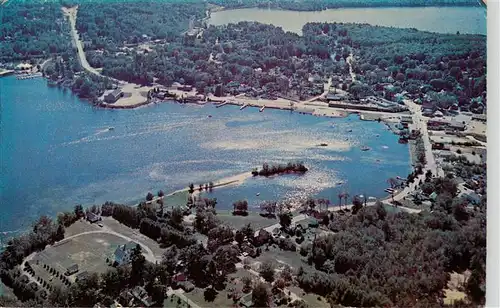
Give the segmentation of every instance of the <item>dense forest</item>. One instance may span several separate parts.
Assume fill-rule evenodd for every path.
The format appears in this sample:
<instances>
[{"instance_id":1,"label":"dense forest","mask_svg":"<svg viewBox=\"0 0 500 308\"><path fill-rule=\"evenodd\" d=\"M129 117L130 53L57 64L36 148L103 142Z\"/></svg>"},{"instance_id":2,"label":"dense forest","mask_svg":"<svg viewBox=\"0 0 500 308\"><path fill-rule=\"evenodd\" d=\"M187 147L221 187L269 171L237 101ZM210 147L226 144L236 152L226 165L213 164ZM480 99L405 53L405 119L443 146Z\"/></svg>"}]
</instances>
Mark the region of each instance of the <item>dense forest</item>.
<instances>
[{"instance_id":1,"label":"dense forest","mask_svg":"<svg viewBox=\"0 0 500 308\"><path fill-rule=\"evenodd\" d=\"M475 0L313 0L311 1L281 0L210 0L209 3L224 7L229 9L257 7L262 8L269 8L302 11L317 11L327 9L346 7L408 7L435 6L477 6L478 2Z\"/></svg>"},{"instance_id":2,"label":"dense forest","mask_svg":"<svg viewBox=\"0 0 500 308\"><path fill-rule=\"evenodd\" d=\"M38 3L35 1L30 2L10 3L2 5L0 16L0 62L8 62L26 60L37 58L46 58L51 55L72 52L71 37L70 39L69 25L63 17L60 4L54 2Z\"/></svg>"},{"instance_id":3,"label":"dense forest","mask_svg":"<svg viewBox=\"0 0 500 308\"><path fill-rule=\"evenodd\" d=\"M135 44L147 41L160 39L169 42L176 40L182 32L189 28L189 20L198 21L205 17L205 6L201 1L148 1L147 5L140 1L93 2L85 1L79 6L77 22L76 26L82 40L90 43L85 46L89 49L105 49L109 51L116 51L125 44Z\"/></svg>"}]
</instances>

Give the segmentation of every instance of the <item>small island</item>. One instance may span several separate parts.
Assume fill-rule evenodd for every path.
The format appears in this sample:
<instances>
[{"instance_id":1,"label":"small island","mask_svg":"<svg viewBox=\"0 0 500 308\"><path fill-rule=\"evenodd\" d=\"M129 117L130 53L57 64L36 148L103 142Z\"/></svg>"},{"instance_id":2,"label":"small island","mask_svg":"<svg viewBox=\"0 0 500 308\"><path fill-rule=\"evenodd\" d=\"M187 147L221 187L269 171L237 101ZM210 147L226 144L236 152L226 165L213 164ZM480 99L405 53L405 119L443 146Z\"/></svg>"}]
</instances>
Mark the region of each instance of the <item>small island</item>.
<instances>
[{"instance_id":1,"label":"small island","mask_svg":"<svg viewBox=\"0 0 500 308\"><path fill-rule=\"evenodd\" d=\"M266 177L278 174L284 174L295 173L302 174L308 171L308 168L301 162L296 163L290 163L286 164L271 165L264 163L262 168L259 172L256 168L252 172L252 176L266 176Z\"/></svg>"}]
</instances>

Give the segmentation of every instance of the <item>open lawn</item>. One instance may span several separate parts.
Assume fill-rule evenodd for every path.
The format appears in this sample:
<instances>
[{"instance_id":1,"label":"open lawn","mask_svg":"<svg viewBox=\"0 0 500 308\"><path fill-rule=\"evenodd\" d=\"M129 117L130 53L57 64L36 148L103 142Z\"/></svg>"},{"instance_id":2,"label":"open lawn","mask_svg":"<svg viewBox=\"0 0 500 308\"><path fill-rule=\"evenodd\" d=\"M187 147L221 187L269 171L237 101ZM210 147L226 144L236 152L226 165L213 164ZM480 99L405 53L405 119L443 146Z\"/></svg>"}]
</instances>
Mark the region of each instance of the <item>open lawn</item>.
<instances>
[{"instance_id":1,"label":"open lawn","mask_svg":"<svg viewBox=\"0 0 500 308\"><path fill-rule=\"evenodd\" d=\"M278 223L278 220L276 219L265 218L259 215L259 213L254 212L250 212L248 216L236 216L232 215L231 211L228 210L224 211L217 211L217 217L223 222L234 228L238 229L247 224L250 223L253 229L256 230L267 227L274 224Z\"/></svg>"},{"instance_id":2,"label":"open lawn","mask_svg":"<svg viewBox=\"0 0 500 308\"><path fill-rule=\"evenodd\" d=\"M163 307L168 308L188 308L189 306L188 304L176 295L174 294L172 294L172 295L164 299L163 306Z\"/></svg>"},{"instance_id":3,"label":"open lawn","mask_svg":"<svg viewBox=\"0 0 500 308\"><path fill-rule=\"evenodd\" d=\"M228 298L228 292L225 290L219 291L214 301L210 302L205 301L204 294L204 289L195 288L193 291L183 294L188 298L195 303L204 308L207 307L219 308L220 307L230 307L234 306L233 300Z\"/></svg>"},{"instance_id":4,"label":"open lawn","mask_svg":"<svg viewBox=\"0 0 500 308\"><path fill-rule=\"evenodd\" d=\"M65 229L65 238L78 234L85 232L92 231L100 230L101 228L96 224L92 224L82 219L76 222L70 226L66 228Z\"/></svg>"},{"instance_id":5,"label":"open lawn","mask_svg":"<svg viewBox=\"0 0 500 308\"><path fill-rule=\"evenodd\" d=\"M78 264L80 273L84 271L102 273L108 270L109 266L106 263L106 258L111 257L114 251L118 245L124 244L128 242L121 238L111 234L102 233L95 234L85 234L68 240L64 240L48 248L41 252L36 254L31 263L38 268L34 268L36 273L49 282L51 274L43 268L43 264L50 266L63 275L72 264Z\"/></svg>"},{"instance_id":6,"label":"open lawn","mask_svg":"<svg viewBox=\"0 0 500 308\"><path fill-rule=\"evenodd\" d=\"M306 293L304 296L304 290L298 287L294 286L290 287L289 286L289 290L293 292L302 298L306 303L309 307L319 308L323 308L330 307L330 306L326 300L326 299L321 296L315 295L316 294Z\"/></svg>"},{"instance_id":7,"label":"open lawn","mask_svg":"<svg viewBox=\"0 0 500 308\"><path fill-rule=\"evenodd\" d=\"M172 206L176 207L181 206L185 206L187 202L189 193L186 191L181 191L171 195L165 196L163 200L164 200L164 205L166 210L170 210Z\"/></svg>"},{"instance_id":8,"label":"open lawn","mask_svg":"<svg viewBox=\"0 0 500 308\"><path fill-rule=\"evenodd\" d=\"M301 266L306 270L311 267L307 263L303 262L299 253L297 252L284 251L279 248L275 248L270 246L267 252L264 247L262 250L262 254L254 260L252 260L253 262L257 261L258 262L270 261L278 266L284 266L285 263L295 270Z\"/></svg>"}]
</instances>

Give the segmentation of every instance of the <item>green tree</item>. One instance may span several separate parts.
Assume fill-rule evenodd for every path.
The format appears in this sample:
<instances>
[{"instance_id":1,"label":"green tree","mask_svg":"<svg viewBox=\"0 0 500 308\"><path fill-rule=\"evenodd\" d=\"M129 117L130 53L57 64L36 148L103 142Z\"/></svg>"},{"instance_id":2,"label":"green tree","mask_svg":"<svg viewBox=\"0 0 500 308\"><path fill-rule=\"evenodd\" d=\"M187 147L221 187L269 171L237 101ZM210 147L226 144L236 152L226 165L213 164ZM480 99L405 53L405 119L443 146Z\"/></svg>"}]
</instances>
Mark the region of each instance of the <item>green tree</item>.
<instances>
[{"instance_id":1,"label":"green tree","mask_svg":"<svg viewBox=\"0 0 500 308\"><path fill-rule=\"evenodd\" d=\"M260 270L260 274L264 280L265 280L268 282L272 282L274 279L274 268L273 264L269 261L264 261L261 265Z\"/></svg>"},{"instance_id":2,"label":"green tree","mask_svg":"<svg viewBox=\"0 0 500 308\"><path fill-rule=\"evenodd\" d=\"M292 222L292 219L290 214L288 213L283 213L279 215L279 222L281 226L284 230L287 230L290 226Z\"/></svg>"},{"instance_id":3,"label":"green tree","mask_svg":"<svg viewBox=\"0 0 500 308\"><path fill-rule=\"evenodd\" d=\"M245 292L245 293L251 290L252 288L252 278L248 276L244 276L243 278L242 276L243 292Z\"/></svg>"},{"instance_id":4,"label":"green tree","mask_svg":"<svg viewBox=\"0 0 500 308\"><path fill-rule=\"evenodd\" d=\"M238 244L240 247L243 242L244 242L245 236L240 230L237 230L235 234L235 240Z\"/></svg>"},{"instance_id":5,"label":"green tree","mask_svg":"<svg viewBox=\"0 0 500 308\"><path fill-rule=\"evenodd\" d=\"M138 243L135 248L132 250L131 257L132 268L131 273L130 279L131 285L141 285L145 267L145 265L146 261L144 255L142 253L142 248Z\"/></svg>"},{"instance_id":6,"label":"green tree","mask_svg":"<svg viewBox=\"0 0 500 308\"><path fill-rule=\"evenodd\" d=\"M171 215L170 219L173 225L174 224L175 226L179 226L182 224L184 216L181 209L179 208L174 208L171 213Z\"/></svg>"},{"instance_id":7,"label":"green tree","mask_svg":"<svg viewBox=\"0 0 500 308\"><path fill-rule=\"evenodd\" d=\"M269 307L270 297L270 293L267 287L264 283L259 283L253 288L252 295L252 300L254 307Z\"/></svg>"},{"instance_id":8,"label":"green tree","mask_svg":"<svg viewBox=\"0 0 500 308\"><path fill-rule=\"evenodd\" d=\"M84 217L84 211L82 205L76 205L74 209L75 216L78 218Z\"/></svg>"}]
</instances>

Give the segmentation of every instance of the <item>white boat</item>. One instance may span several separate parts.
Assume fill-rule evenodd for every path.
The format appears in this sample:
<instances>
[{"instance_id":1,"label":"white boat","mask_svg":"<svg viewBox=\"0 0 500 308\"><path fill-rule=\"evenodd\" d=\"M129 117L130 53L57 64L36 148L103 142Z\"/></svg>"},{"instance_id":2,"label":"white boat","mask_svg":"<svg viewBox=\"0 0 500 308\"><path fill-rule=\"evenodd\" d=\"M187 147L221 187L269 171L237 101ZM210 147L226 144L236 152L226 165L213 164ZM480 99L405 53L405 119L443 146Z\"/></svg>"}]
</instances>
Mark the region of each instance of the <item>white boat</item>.
<instances>
[{"instance_id":1,"label":"white boat","mask_svg":"<svg viewBox=\"0 0 500 308\"><path fill-rule=\"evenodd\" d=\"M256 193L256 196L260 196L260 193Z\"/></svg>"}]
</instances>

